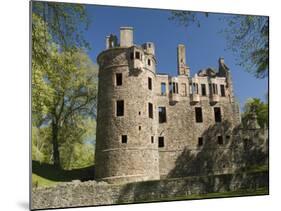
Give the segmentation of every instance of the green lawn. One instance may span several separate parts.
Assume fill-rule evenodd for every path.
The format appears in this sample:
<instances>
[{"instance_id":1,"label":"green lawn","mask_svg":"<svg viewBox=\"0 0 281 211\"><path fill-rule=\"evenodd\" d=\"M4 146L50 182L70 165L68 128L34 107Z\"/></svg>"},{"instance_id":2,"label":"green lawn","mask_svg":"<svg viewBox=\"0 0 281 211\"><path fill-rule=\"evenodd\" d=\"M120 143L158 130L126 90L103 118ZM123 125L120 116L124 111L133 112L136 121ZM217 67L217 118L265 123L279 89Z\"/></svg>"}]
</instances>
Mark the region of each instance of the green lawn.
<instances>
[{"instance_id":1,"label":"green lawn","mask_svg":"<svg viewBox=\"0 0 281 211\"><path fill-rule=\"evenodd\" d=\"M42 163L33 160L32 163L32 182L33 186L38 187L43 187L41 186L47 187L56 185L60 183L66 182L70 182L74 180L79 180L83 181L92 180L94 179L94 166L85 167L85 168L76 169L68 170L58 169L54 167L54 166L50 164Z\"/></svg>"},{"instance_id":2,"label":"green lawn","mask_svg":"<svg viewBox=\"0 0 281 211\"><path fill-rule=\"evenodd\" d=\"M268 165L254 165L256 166L252 166L244 170L244 171L249 172L255 172L268 171L269 169Z\"/></svg>"},{"instance_id":3,"label":"green lawn","mask_svg":"<svg viewBox=\"0 0 281 211\"><path fill-rule=\"evenodd\" d=\"M70 182L73 180L82 180L80 181L94 180L94 166L84 167L86 168L68 170L56 169L53 165L44 163L40 163L37 161L32 161L32 182L33 186L38 187L43 187L41 186L47 187L56 185L60 183L66 182ZM268 171L268 166L267 166L261 165L263 166L253 166L244 170L244 172L255 172ZM212 195L209 196L216 198L216 194ZM170 178L171 180L175 179L179 179L177 178ZM220 194L218 197L222 197ZM220 193L223 194L225 193ZM230 194L232 193L227 193ZM198 196L193 196L196 197Z\"/></svg>"},{"instance_id":4,"label":"green lawn","mask_svg":"<svg viewBox=\"0 0 281 211\"><path fill-rule=\"evenodd\" d=\"M54 186L59 183L60 183L62 182L58 182L44 178L33 173L32 174L32 186L35 187L47 187Z\"/></svg>"}]
</instances>

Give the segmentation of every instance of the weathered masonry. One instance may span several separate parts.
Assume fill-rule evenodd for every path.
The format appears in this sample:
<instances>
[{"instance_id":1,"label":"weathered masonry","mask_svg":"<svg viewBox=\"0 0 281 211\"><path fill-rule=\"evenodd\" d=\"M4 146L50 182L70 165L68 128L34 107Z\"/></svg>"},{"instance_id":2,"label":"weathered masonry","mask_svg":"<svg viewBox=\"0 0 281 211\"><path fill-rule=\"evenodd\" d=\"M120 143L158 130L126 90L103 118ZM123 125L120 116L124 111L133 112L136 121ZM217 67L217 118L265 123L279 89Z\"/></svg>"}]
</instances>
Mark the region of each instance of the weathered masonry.
<instances>
[{"instance_id":1,"label":"weathered masonry","mask_svg":"<svg viewBox=\"0 0 281 211\"><path fill-rule=\"evenodd\" d=\"M225 65L223 57L219 59L218 70L207 68L199 71L194 77L190 76L190 69L187 64L185 45L179 44L177 50L178 73L175 77L156 72L155 46L151 41L140 45L133 44L133 27L120 27L120 44L115 35L106 36L106 49L99 54L97 59L99 66L98 107L97 122L96 161L96 178L112 183L152 180L169 177L177 177L209 173L225 173L230 172L236 167L237 153L238 148L233 147L236 141L241 139L243 132L235 130L241 123L238 103L235 100L231 75L229 68ZM212 149L217 149L216 153L210 153ZM213 156L216 160L210 160L209 156ZM206 172L201 170L206 168Z\"/></svg>"}]
</instances>

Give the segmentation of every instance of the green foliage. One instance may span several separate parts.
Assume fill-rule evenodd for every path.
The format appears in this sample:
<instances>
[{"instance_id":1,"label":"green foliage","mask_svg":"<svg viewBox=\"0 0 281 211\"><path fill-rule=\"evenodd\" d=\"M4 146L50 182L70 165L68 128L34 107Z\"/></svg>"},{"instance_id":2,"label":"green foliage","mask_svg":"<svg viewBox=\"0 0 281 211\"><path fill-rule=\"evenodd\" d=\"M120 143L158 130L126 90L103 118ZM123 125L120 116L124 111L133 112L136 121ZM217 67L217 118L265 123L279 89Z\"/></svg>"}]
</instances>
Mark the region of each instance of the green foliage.
<instances>
[{"instance_id":1,"label":"green foliage","mask_svg":"<svg viewBox=\"0 0 281 211\"><path fill-rule=\"evenodd\" d=\"M46 163L50 163L52 158L52 149L50 143L51 131L49 127L46 127L38 128L34 126L32 126L32 160L36 160L40 162L40 163L44 162Z\"/></svg>"},{"instance_id":2,"label":"green foliage","mask_svg":"<svg viewBox=\"0 0 281 211\"><path fill-rule=\"evenodd\" d=\"M61 156L61 160L63 169L70 169L83 168L94 164L94 150L95 152L94 143L96 125L96 121L89 117L80 120L76 119L73 128L62 128L60 135L61 144L60 148Z\"/></svg>"},{"instance_id":3,"label":"green foliage","mask_svg":"<svg viewBox=\"0 0 281 211\"><path fill-rule=\"evenodd\" d=\"M65 51L61 53L57 51L52 52L50 59L50 68L43 70L44 79L44 83L50 90L48 103L46 104L48 113L50 119L54 118L61 126L65 123L73 124L75 118L79 118L75 114L87 115L91 115L95 113L95 103L97 91L97 66L94 65L86 53L81 50L77 51Z\"/></svg>"},{"instance_id":4,"label":"green foliage","mask_svg":"<svg viewBox=\"0 0 281 211\"><path fill-rule=\"evenodd\" d=\"M172 11L171 13L171 17L170 15L169 20L174 21L178 24L183 26L188 27L193 24L196 24L199 28L201 25L201 24L198 16L202 15L203 16L208 17L209 14L206 12L201 12L183 11Z\"/></svg>"},{"instance_id":5,"label":"green foliage","mask_svg":"<svg viewBox=\"0 0 281 211\"><path fill-rule=\"evenodd\" d=\"M228 41L228 47L236 56L239 65L243 67L249 72L253 74L258 78L263 78L268 77L269 61L269 21L268 17L258 16L249 16L237 15L225 19L227 22L229 27L224 30L226 37Z\"/></svg>"},{"instance_id":6,"label":"green foliage","mask_svg":"<svg viewBox=\"0 0 281 211\"><path fill-rule=\"evenodd\" d=\"M48 59L51 49L50 41L51 43L51 37L48 32L46 23L38 16L36 14L32 14L32 104L33 124L38 126L42 124L42 119L47 113L47 106L50 102L52 94L51 88L46 84L44 80L45 72L50 68L50 64Z\"/></svg>"},{"instance_id":7,"label":"green foliage","mask_svg":"<svg viewBox=\"0 0 281 211\"><path fill-rule=\"evenodd\" d=\"M43 2L33 2L32 13L32 127L32 158L41 162L49 163L53 162L57 167L61 168L61 160L65 168L77 167L80 165L87 165L93 162L93 147L88 143L84 143L85 136L95 135L90 129L95 132L95 120L87 118L96 116L97 80L97 67L91 60L85 51L85 47L89 47L87 42L84 40L82 32L89 24L84 5L63 3ZM81 158L82 161L73 161L70 156L76 156L75 159ZM63 151L63 158L60 157L60 151Z\"/></svg>"},{"instance_id":8,"label":"green foliage","mask_svg":"<svg viewBox=\"0 0 281 211\"><path fill-rule=\"evenodd\" d=\"M53 181L37 175L33 173L32 174L32 186L33 188L42 187L49 187L57 185L60 182Z\"/></svg>"},{"instance_id":9,"label":"green foliage","mask_svg":"<svg viewBox=\"0 0 281 211\"><path fill-rule=\"evenodd\" d=\"M86 12L85 5L80 4L76 4L55 2L33 2L32 8L32 12L41 18L48 26L48 32L52 35L53 41L60 45L63 49L82 48L84 47L89 48L89 43L84 39L83 35L83 31L87 29L90 22Z\"/></svg>"},{"instance_id":10,"label":"green foliage","mask_svg":"<svg viewBox=\"0 0 281 211\"><path fill-rule=\"evenodd\" d=\"M69 170L72 169L84 168L90 166L94 164L94 145L92 144L86 143L82 144L78 143L74 143L71 147L63 145L61 150L62 156L62 165L63 169Z\"/></svg>"},{"instance_id":11,"label":"green foliage","mask_svg":"<svg viewBox=\"0 0 281 211\"><path fill-rule=\"evenodd\" d=\"M268 104L261 101L260 99L256 98L249 98L245 104L243 109L244 111L242 115L242 123L245 125L250 116L252 111L255 110L257 117L258 124L262 127L264 126L268 126L268 120L269 122L268 115Z\"/></svg>"},{"instance_id":12,"label":"green foliage","mask_svg":"<svg viewBox=\"0 0 281 211\"><path fill-rule=\"evenodd\" d=\"M96 108L97 82L97 67L92 62L86 53L82 51L68 51L60 52L57 50L53 50L49 56L50 60L48 66L50 68L40 69L34 68L34 70L42 76L40 85L34 82L33 91L33 100L36 104L43 105L44 111L40 106L36 107L33 107L33 113L35 117L40 117L40 126L46 124L51 130L51 142L57 141L57 150L59 150L60 145L63 146L67 144L70 146L76 142L81 143L81 138L86 131L86 129L82 127L86 125L82 120L88 116L95 116ZM45 88L41 95L35 95L38 91L38 85ZM54 154L53 159L55 158L60 155Z\"/></svg>"}]
</instances>

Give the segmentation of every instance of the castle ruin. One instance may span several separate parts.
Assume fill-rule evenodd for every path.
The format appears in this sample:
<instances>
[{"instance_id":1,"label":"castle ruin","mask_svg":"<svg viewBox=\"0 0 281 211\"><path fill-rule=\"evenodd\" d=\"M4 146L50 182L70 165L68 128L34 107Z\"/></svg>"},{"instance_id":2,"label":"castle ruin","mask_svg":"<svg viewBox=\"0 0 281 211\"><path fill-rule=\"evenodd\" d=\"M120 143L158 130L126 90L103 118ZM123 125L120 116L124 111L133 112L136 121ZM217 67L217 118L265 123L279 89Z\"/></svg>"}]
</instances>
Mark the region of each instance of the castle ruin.
<instances>
[{"instance_id":1,"label":"castle ruin","mask_svg":"<svg viewBox=\"0 0 281 211\"><path fill-rule=\"evenodd\" d=\"M95 162L96 168L95 176L97 180L102 180L112 183L121 183L151 180L158 180L162 178L204 174L215 174L232 172L237 166L238 160L243 160L243 157L236 153L240 145L235 145L240 139L259 139L266 140L267 135L258 128L250 128L250 132L245 130L238 130L241 120L240 116L239 105L235 100L231 73L223 58L218 59L218 70L208 68L201 70L192 77L186 59L186 50L184 45L179 44L177 48L177 76L171 76L156 72L157 60L155 54L155 46L151 41L141 45L133 44L133 27L120 27L120 43L115 35L106 36L106 49L99 54L97 60L99 67L97 126ZM210 160L208 156L215 158Z\"/></svg>"}]
</instances>

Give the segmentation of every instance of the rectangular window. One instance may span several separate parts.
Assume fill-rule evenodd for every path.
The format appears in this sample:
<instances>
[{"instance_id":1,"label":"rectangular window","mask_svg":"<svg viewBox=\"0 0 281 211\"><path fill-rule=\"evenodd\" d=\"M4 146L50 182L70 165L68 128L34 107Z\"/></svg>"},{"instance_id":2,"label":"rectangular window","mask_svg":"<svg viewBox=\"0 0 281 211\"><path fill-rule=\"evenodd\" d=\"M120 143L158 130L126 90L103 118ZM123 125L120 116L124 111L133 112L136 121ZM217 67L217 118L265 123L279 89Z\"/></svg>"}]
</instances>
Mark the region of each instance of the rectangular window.
<instances>
[{"instance_id":1,"label":"rectangular window","mask_svg":"<svg viewBox=\"0 0 281 211\"><path fill-rule=\"evenodd\" d=\"M161 95L166 95L166 83L162 82L161 85Z\"/></svg>"},{"instance_id":2,"label":"rectangular window","mask_svg":"<svg viewBox=\"0 0 281 211\"><path fill-rule=\"evenodd\" d=\"M214 108L215 122L221 122L221 109L219 107L216 107Z\"/></svg>"},{"instance_id":3,"label":"rectangular window","mask_svg":"<svg viewBox=\"0 0 281 211\"><path fill-rule=\"evenodd\" d=\"M148 78L148 89L151 90L152 90L152 80L149 76Z\"/></svg>"},{"instance_id":4,"label":"rectangular window","mask_svg":"<svg viewBox=\"0 0 281 211\"><path fill-rule=\"evenodd\" d=\"M148 62L148 66L151 66L151 60L149 59L146 61Z\"/></svg>"},{"instance_id":5,"label":"rectangular window","mask_svg":"<svg viewBox=\"0 0 281 211\"><path fill-rule=\"evenodd\" d=\"M200 137L198 139L198 146L202 146L203 144L203 139L204 138Z\"/></svg>"},{"instance_id":6,"label":"rectangular window","mask_svg":"<svg viewBox=\"0 0 281 211\"><path fill-rule=\"evenodd\" d=\"M158 140L158 147L160 148L164 147L164 137L159 137Z\"/></svg>"},{"instance_id":7,"label":"rectangular window","mask_svg":"<svg viewBox=\"0 0 281 211\"><path fill-rule=\"evenodd\" d=\"M225 86L224 85L220 85L221 95L223 97L225 97Z\"/></svg>"},{"instance_id":8,"label":"rectangular window","mask_svg":"<svg viewBox=\"0 0 281 211\"><path fill-rule=\"evenodd\" d=\"M219 145L223 145L223 137L222 136L218 136L217 139Z\"/></svg>"},{"instance_id":9,"label":"rectangular window","mask_svg":"<svg viewBox=\"0 0 281 211\"><path fill-rule=\"evenodd\" d=\"M130 59L133 60L134 58L134 53L132 51L130 54Z\"/></svg>"},{"instance_id":10,"label":"rectangular window","mask_svg":"<svg viewBox=\"0 0 281 211\"><path fill-rule=\"evenodd\" d=\"M116 102L116 115L119 116L124 116L124 101L123 100L119 100L117 101Z\"/></svg>"},{"instance_id":11,"label":"rectangular window","mask_svg":"<svg viewBox=\"0 0 281 211\"><path fill-rule=\"evenodd\" d=\"M135 57L136 59L140 59L140 52L136 51L135 53Z\"/></svg>"},{"instance_id":12,"label":"rectangular window","mask_svg":"<svg viewBox=\"0 0 281 211\"><path fill-rule=\"evenodd\" d=\"M116 76L116 84L117 86L121 86L122 84L122 73L117 73Z\"/></svg>"},{"instance_id":13,"label":"rectangular window","mask_svg":"<svg viewBox=\"0 0 281 211\"><path fill-rule=\"evenodd\" d=\"M171 82L169 82L169 92L171 95L173 91L173 87Z\"/></svg>"},{"instance_id":14,"label":"rectangular window","mask_svg":"<svg viewBox=\"0 0 281 211\"><path fill-rule=\"evenodd\" d=\"M153 118L153 104L152 103L148 103L148 104L149 118Z\"/></svg>"},{"instance_id":15,"label":"rectangular window","mask_svg":"<svg viewBox=\"0 0 281 211\"><path fill-rule=\"evenodd\" d=\"M201 92L202 96L206 96L206 85L205 84L201 84Z\"/></svg>"},{"instance_id":16,"label":"rectangular window","mask_svg":"<svg viewBox=\"0 0 281 211\"><path fill-rule=\"evenodd\" d=\"M176 89L175 82L171 83L173 84L173 91L172 89L173 93L176 93Z\"/></svg>"},{"instance_id":17,"label":"rectangular window","mask_svg":"<svg viewBox=\"0 0 281 211\"><path fill-rule=\"evenodd\" d=\"M213 94L218 94L217 85L218 84L212 84L213 88Z\"/></svg>"},{"instance_id":18,"label":"rectangular window","mask_svg":"<svg viewBox=\"0 0 281 211\"><path fill-rule=\"evenodd\" d=\"M178 94L178 83L174 82L170 83L169 82L170 88L170 93L174 93Z\"/></svg>"},{"instance_id":19,"label":"rectangular window","mask_svg":"<svg viewBox=\"0 0 281 211\"><path fill-rule=\"evenodd\" d=\"M154 136L151 136L151 143L154 143Z\"/></svg>"},{"instance_id":20,"label":"rectangular window","mask_svg":"<svg viewBox=\"0 0 281 211\"><path fill-rule=\"evenodd\" d=\"M195 110L196 122L200 123L203 122L202 108L198 107L196 107Z\"/></svg>"},{"instance_id":21,"label":"rectangular window","mask_svg":"<svg viewBox=\"0 0 281 211\"><path fill-rule=\"evenodd\" d=\"M158 107L159 117L159 123L162 123L166 122L166 108L164 107Z\"/></svg>"},{"instance_id":22,"label":"rectangular window","mask_svg":"<svg viewBox=\"0 0 281 211\"><path fill-rule=\"evenodd\" d=\"M127 135L122 135L122 139L121 142L123 143L127 143Z\"/></svg>"}]
</instances>

